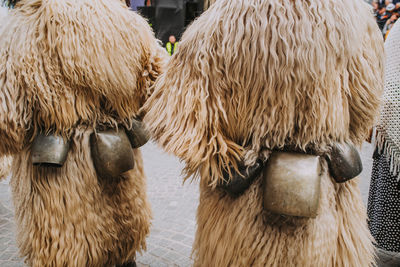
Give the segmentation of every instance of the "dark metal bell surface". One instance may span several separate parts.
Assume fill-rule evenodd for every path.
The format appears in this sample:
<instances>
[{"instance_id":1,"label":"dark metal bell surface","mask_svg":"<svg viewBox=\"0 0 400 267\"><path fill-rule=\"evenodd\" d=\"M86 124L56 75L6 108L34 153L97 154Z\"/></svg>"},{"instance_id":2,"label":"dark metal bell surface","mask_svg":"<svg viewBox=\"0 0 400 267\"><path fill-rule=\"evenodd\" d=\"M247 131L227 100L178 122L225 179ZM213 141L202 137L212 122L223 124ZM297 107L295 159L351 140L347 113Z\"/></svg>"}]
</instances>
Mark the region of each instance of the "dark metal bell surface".
<instances>
[{"instance_id":1,"label":"dark metal bell surface","mask_svg":"<svg viewBox=\"0 0 400 267\"><path fill-rule=\"evenodd\" d=\"M70 143L68 140L64 140L64 138L60 136L52 134L46 135L40 132L35 138L32 144L31 150L32 154L32 163L35 165L43 165L55 167L62 167L66 160L69 149Z\"/></svg>"},{"instance_id":2,"label":"dark metal bell surface","mask_svg":"<svg viewBox=\"0 0 400 267\"><path fill-rule=\"evenodd\" d=\"M233 197L237 197L243 194L250 186L254 181L261 173L265 164L259 159L255 164L251 166L247 166L241 165L238 166L239 172L235 171L235 169L231 167L231 175L230 177L228 171L223 172L224 181L218 186L226 191L229 195Z\"/></svg>"},{"instance_id":3,"label":"dark metal bell surface","mask_svg":"<svg viewBox=\"0 0 400 267\"><path fill-rule=\"evenodd\" d=\"M331 154L326 157L328 164L331 176L335 179L336 182L341 183L345 182L349 180L358 176L362 172L363 168L361 159L359 154L357 150L354 145L346 143L344 144L336 143L332 148Z\"/></svg>"},{"instance_id":4,"label":"dark metal bell surface","mask_svg":"<svg viewBox=\"0 0 400 267\"><path fill-rule=\"evenodd\" d=\"M142 146L147 143L150 137L150 136L148 132L145 128L142 122L137 120L133 120L132 129L126 131L126 132L131 143L132 148L138 148Z\"/></svg>"},{"instance_id":5,"label":"dark metal bell surface","mask_svg":"<svg viewBox=\"0 0 400 267\"><path fill-rule=\"evenodd\" d=\"M118 130L112 129L104 131L100 131L92 134L90 139L92 156L93 162L98 175L102 178L115 178L125 172L134 168L134 158L130 142L123 128Z\"/></svg>"},{"instance_id":6,"label":"dark metal bell surface","mask_svg":"<svg viewBox=\"0 0 400 267\"><path fill-rule=\"evenodd\" d=\"M264 203L264 208L267 210L277 214L302 217L315 218L318 212L321 181L321 166L319 156L305 154L292 152L280 152L274 151L270 156L264 169L263 191Z\"/></svg>"}]
</instances>

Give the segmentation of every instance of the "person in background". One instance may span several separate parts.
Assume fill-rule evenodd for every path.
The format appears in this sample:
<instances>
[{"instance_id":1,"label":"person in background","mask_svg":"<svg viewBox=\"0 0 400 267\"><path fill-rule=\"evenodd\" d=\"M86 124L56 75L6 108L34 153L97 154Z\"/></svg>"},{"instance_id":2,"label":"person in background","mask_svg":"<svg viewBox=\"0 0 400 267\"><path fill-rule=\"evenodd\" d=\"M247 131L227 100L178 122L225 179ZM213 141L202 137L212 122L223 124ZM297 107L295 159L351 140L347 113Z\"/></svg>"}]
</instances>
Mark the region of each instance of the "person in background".
<instances>
[{"instance_id":1,"label":"person in background","mask_svg":"<svg viewBox=\"0 0 400 267\"><path fill-rule=\"evenodd\" d=\"M388 19L382 31L382 32L384 36L385 41L386 40L389 33L391 29L394 25L398 19L399 17L399 13L395 12L392 12L392 14L389 20ZM394 5L393 6L394 8Z\"/></svg>"},{"instance_id":2,"label":"person in background","mask_svg":"<svg viewBox=\"0 0 400 267\"><path fill-rule=\"evenodd\" d=\"M169 38L169 42L167 42L166 47L166 49L169 55L172 56L177 50L178 46L178 42L176 42L176 39L174 35L170 35Z\"/></svg>"},{"instance_id":3,"label":"person in background","mask_svg":"<svg viewBox=\"0 0 400 267\"><path fill-rule=\"evenodd\" d=\"M143 0L130 0L130 4L129 6L132 11L137 11L137 9L138 7L143 5Z\"/></svg>"},{"instance_id":4,"label":"person in background","mask_svg":"<svg viewBox=\"0 0 400 267\"><path fill-rule=\"evenodd\" d=\"M396 8L395 4L391 3L389 3L386 7L386 12L390 13L390 14L394 13Z\"/></svg>"},{"instance_id":5,"label":"person in background","mask_svg":"<svg viewBox=\"0 0 400 267\"><path fill-rule=\"evenodd\" d=\"M390 15L387 11L386 9L387 5L391 4L393 2L390 0L374 0L372 3L373 8L375 15L377 23L381 31L382 31L383 28L386 22L390 17Z\"/></svg>"},{"instance_id":6,"label":"person in background","mask_svg":"<svg viewBox=\"0 0 400 267\"><path fill-rule=\"evenodd\" d=\"M374 9L374 11L378 11L378 12L384 9L385 9L386 5L390 3L390 1L380 0L374 0L372 3L372 5Z\"/></svg>"},{"instance_id":7,"label":"person in background","mask_svg":"<svg viewBox=\"0 0 400 267\"><path fill-rule=\"evenodd\" d=\"M395 10L396 12L400 12L400 0L393 0L392 3L393 4L395 5Z\"/></svg>"}]
</instances>

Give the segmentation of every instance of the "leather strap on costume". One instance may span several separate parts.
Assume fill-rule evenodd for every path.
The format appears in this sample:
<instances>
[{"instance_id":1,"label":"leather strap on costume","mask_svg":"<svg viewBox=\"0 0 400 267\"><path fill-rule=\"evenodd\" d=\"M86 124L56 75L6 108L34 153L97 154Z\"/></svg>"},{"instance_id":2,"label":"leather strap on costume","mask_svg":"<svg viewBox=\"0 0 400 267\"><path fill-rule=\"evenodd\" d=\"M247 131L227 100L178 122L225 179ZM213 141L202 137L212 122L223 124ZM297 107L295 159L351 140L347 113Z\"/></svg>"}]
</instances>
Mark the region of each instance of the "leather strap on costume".
<instances>
[{"instance_id":1,"label":"leather strap on costume","mask_svg":"<svg viewBox=\"0 0 400 267\"><path fill-rule=\"evenodd\" d=\"M142 123L137 120L133 120L131 129L127 130L122 128L116 129L109 129L92 134L90 139L93 162L98 175L102 178L116 178L121 175L121 174L134 168L134 161L132 148L136 149L146 144L149 139L149 134L145 129Z\"/></svg>"},{"instance_id":2,"label":"leather strap on costume","mask_svg":"<svg viewBox=\"0 0 400 267\"><path fill-rule=\"evenodd\" d=\"M132 128L128 130L122 129L109 129L92 134L90 140L93 161L96 169L100 177L107 178L114 178L134 167L134 161L131 148L138 148L146 144L149 139L149 134L140 121L133 120ZM70 141L65 139L61 136L50 133L49 134L39 133L35 138L32 145L31 150L32 163L35 165L57 167L62 167L67 158L70 145Z\"/></svg>"},{"instance_id":3,"label":"leather strap on costume","mask_svg":"<svg viewBox=\"0 0 400 267\"><path fill-rule=\"evenodd\" d=\"M241 163L238 167L239 173L233 168L230 169L231 177L228 171L224 170L223 175L224 181L218 186L228 193L231 197L237 197L247 190L253 182L261 173L264 167L264 162L259 160L252 166L246 166Z\"/></svg>"},{"instance_id":4,"label":"leather strap on costume","mask_svg":"<svg viewBox=\"0 0 400 267\"><path fill-rule=\"evenodd\" d=\"M352 144L348 143L342 144L337 143L331 146L331 152L324 156L328 163L329 169L331 175L337 183L342 183L350 180L358 176L361 172L363 168L360 156L356 148ZM239 173L232 168L229 173L227 170L223 174L224 182L218 186L230 194L233 197L238 197L246 190L260 173L264 167L264 164L260 159L254 166L244 166L243 164L239 164ZM292 147L288 146L283 150L287 152L296 152ZM313 155L312 151L307 151L307 154Z\"/></svg>"}]
</instances>

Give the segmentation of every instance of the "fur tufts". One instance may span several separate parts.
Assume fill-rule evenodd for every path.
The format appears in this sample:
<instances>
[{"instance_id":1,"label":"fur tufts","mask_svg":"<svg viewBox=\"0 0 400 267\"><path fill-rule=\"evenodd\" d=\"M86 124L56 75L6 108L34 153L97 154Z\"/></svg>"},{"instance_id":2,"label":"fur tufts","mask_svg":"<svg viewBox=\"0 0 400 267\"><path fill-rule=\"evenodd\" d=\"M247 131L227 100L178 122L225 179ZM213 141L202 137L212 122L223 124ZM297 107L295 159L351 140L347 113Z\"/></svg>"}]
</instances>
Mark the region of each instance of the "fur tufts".
<instances>
[{"instance_id":1,"label":"fur tufts","mask_svg":"<svg viewBox=\"0 0 400 267\"><path fill-rule=\"evenodd\" d=\"M4 156L0 158L0 180L7 178L8 175L10 174L12 161L12 157L10 156Z\"/></svg>"}]
</instances>

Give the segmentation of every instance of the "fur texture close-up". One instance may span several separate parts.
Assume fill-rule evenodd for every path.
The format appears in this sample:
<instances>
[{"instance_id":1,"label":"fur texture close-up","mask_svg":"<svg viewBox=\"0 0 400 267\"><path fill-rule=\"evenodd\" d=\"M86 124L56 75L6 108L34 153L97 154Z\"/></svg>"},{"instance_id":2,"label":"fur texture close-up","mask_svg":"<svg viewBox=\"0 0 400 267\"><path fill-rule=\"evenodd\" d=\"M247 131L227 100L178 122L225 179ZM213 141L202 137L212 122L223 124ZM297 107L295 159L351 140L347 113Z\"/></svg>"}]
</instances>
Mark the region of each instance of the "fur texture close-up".
<instances>
[{"instance_id":1,"label":"fur texture close-up","mask_svg":"<svg viewBox=\"0 0 400 267\"><path fill-rule=\"evenodd\" d=\"M130 129L142 105L150 94L150 88L161 71L167 55L159 45L147 21L127 8L124 1L116 0L22 0L17 2L0 29L0 150L1 155L14 155L13 159L11 184L17 227L17 239L21 254L28 265L37 267L50 266L109 266L135 261L137 251L146 249L145 238L149 232L151 212L146 196L146 186L141 154L138 149L132 150L135 165L133 169L114 179L100 179L93 164L89 141L91 133L101 128L114 128L118 125ZM59 168L32 165L32 141L40 132L60 135L71 142L66 162Z\"/></svg>"},{"instance_id":2,"label":"fur texture close-up","mask_svg":"<svg viewBox=\"0 0 400 267\"><path fill-rule=\"evenodd\" d=\"M12 157L10 156L2 156L0 159L0 180L4 179L10 174L12 161Z\"/></svg>"},{"instance_id":3,"label":"fur texture close-up","mask_svg":"<svg viewBox=\"0 0 400 267\"><path fill-rule=\"evenodd\" d=\"M4 156L0 157L0 180L6 178L10 172L11 168L12 157L10 156ZM7 19L8 12L8 8L0 6L0 28L4 25Z\"/></svg>"},{"instance_id":4,"label":"fur texture close-up","mask_svg":"<svg viewBox=\"0 0 400 267\"><path fill-rule=\"evenodd\" d=\"M200 202L197 215L198 226L193 249L196 266L371 266L375 260L372 239L367 227L367 218L358 187L358 178L338 185L327 172L326 162L322 161L323 170L319 210L317 218L281 217L270 213L263 208L260 176L241 197L232 198L216 186L224 179L223 172L231 166L235 167L241 159L250 166L261 156L266 160L271 152L288 146L305 151L311 147L320 154L329 153L331 144L347 142L360 146L377 117L383 85L384 54L382 37L368 6L358 0L234 0L218 0L187 29L180 42L179 50L172 58L165 71L156 81L154 92L144 106L146 113L145 120L156 141L167 151L176 155L186 162L186 177L200 178ZM357 20L353 15L353 10L357 10Z\"/></svg>"}]
</instances>

